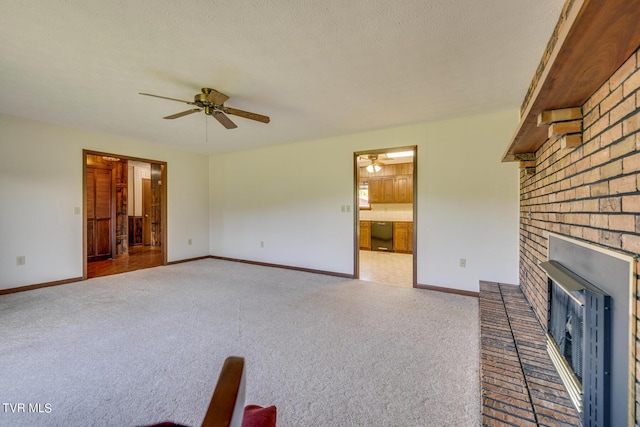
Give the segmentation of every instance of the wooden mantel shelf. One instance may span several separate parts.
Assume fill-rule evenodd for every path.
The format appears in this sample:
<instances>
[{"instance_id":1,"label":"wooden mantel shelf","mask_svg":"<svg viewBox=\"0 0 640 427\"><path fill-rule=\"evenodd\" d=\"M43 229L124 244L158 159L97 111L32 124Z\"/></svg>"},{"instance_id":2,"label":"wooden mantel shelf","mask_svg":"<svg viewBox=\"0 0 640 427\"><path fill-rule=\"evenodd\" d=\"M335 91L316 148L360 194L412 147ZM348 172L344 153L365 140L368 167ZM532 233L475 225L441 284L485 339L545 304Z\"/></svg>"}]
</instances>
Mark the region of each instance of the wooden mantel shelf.
<instances>
[{"instance_id":1,"label":"wooden mantel shelf","mask_svg":"<svg viewBox=\"0 0 640 427\"><path fill-rule=\"evenodd\" d=\"M503 157L502 162L515 161L516 154L533 153L547 140L547 127L537 127L537 115L543 111L582 106L585 101L640 47L640 2L627 0L568 0L565 10L567 18L556 27L557 40L551 49L545 66L538 71L530 90L530 98L522 110L520 123Z\"/></svg>"}]
</instances>

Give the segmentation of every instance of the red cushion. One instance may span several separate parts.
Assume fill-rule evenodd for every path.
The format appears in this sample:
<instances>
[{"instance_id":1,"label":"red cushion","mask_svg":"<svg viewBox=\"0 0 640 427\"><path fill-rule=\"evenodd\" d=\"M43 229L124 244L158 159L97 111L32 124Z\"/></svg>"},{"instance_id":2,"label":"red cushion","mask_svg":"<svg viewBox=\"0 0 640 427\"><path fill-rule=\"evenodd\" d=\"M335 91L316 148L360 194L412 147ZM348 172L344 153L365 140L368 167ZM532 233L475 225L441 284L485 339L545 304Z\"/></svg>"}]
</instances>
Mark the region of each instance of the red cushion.
<instances>
[{"instance_id":1,"label":"red cushion","mask_svg":"<svg viewBox=\"0 0 640 427\"><path fill-rule=\"evenodd\" d=\"M255 405L247 405L244 410L244 415L242 425L242 427L276 427L276 413L277 411L275 406L266 407L262 407Z\"/></svg>"}]
</instances>

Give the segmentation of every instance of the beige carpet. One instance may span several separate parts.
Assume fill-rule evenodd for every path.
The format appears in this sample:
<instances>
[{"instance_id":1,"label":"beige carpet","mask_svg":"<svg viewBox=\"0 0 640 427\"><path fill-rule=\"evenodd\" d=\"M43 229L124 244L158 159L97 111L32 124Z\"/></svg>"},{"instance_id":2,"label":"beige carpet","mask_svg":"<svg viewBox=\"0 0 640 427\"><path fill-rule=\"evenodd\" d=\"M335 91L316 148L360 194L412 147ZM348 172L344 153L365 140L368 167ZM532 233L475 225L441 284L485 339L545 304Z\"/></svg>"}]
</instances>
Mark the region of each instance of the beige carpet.
<instances>
[{"instance_id":1,"label":"beige carpet","mask_svg":"<svg viewBox=\"0 0 640 427\"><path fill-rule=\"evenodd\" d=\"M35 405L44 412L14 412L0 407L0 426L134 426L168 420L195 426L203 419L221 364L229 354L246 357L247 403L278 406L278 426L474 426L480 423L478 302L474 298L209 259L88 280L83 282L0 296L0 363L3 367L1 387L3 403Z\"/></svg>"}]
</instances>

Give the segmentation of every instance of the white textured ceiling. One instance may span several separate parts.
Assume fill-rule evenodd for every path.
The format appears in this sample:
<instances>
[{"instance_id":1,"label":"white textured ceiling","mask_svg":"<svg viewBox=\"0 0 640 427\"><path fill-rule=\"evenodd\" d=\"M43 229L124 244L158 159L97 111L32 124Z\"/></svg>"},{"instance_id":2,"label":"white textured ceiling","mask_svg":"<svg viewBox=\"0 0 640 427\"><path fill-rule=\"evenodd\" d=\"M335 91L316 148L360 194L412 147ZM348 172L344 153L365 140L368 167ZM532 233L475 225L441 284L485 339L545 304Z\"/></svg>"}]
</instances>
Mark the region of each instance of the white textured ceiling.
<instances>
[{"instance_id":1,"label":"white textured ceiling","mask_svg":"<svg viewBox=\"0 0 640 427\"><path fill-rule=\"evenodd\" d=\"M0 15L0 113L8 115L138 139L204 153L224 152L431 121L519 106L562 8L563 0L234 0L152 0L3 0ZM202 112L170 121L161 117L192 108L176 102L137 95L146 92L190 101L206 85L230 96L225 105L271 116L270 125L231 116L239 128L228 130Z\"/></svg>"}]
</instances>

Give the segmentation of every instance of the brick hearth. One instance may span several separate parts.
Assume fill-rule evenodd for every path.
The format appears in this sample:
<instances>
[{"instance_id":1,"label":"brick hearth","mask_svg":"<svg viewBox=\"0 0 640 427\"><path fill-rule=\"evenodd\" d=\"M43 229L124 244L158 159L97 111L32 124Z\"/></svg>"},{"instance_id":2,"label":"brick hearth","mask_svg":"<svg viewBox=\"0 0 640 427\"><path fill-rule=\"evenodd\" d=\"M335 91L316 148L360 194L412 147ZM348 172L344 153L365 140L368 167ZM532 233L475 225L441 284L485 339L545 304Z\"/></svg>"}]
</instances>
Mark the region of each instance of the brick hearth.
<instances>
[{"instance_id":1,"label":"brick hearth","mask_svg":"<svg viewBox=\"0 0 640 427\"><path fill-rule=\"evenodd\" d=\"M530 306L518 286L487 282L481 282L479 298L481 331L481 381L483 426L490 426L581 426L581 421L546 351L546 337Z\"/></svg>"}]
</instances>

